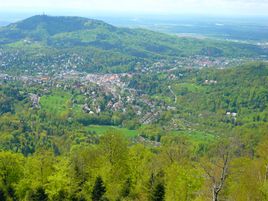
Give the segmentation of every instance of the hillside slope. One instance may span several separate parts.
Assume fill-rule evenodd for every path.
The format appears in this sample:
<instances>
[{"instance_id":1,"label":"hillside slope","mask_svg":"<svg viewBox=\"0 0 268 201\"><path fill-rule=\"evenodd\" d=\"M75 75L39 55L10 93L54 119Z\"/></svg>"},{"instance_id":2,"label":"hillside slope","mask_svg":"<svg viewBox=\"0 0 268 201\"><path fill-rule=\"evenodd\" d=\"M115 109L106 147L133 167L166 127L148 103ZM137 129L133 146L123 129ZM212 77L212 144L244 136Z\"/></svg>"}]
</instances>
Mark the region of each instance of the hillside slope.
<instances>
[{"instance_id":1,"label":"hillside slope","mask_svg":"<svg viewBox=\"0 0 268 201\"><path fill-rule=\"evenodd\" d=\"M26 58L30 58L31 62L36 63L39 67L42 63L47 68L55 63L55 57L62 57L69 58L74 54L79 55L83 62L76 62L78 67L83 70L96 71L106 70L110 68L116 68L120 71L130 71L140 62L148 64L161 59L169 60L173 60L180 57L191 56L230 57L256 57L262 55L268 55L267 50L255 45L218 41L206 39L178 38L178 37L141 29L118 28L101 21L78 17L54 17L43 15L31 17L22 21L0 28L0 46L6 54L14 54L14 50L19 51L15 62L11 62L9 66L17 68L19 63L22 68L34 69Z\"/></svg>"}]
</instances>

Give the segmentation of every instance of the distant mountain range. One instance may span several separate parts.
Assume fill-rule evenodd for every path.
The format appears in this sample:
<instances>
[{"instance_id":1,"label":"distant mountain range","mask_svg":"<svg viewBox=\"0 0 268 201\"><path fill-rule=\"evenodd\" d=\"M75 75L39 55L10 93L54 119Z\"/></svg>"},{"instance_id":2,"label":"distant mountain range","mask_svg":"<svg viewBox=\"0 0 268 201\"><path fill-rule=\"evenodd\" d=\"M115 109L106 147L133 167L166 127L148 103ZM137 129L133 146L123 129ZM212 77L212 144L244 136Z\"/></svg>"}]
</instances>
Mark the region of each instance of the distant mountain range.
<instances>
[{"instance_id":1,"label":"distant mountain range","mask_svg":"<svg viewBox=\"0 0 268 201\"><path fill-rule=\"evenodd\" d=\"M6 26L11 23L4 21L0 21L0 26Z\"/></svg>"},{"instance_id":2,"label":"distant mountain range","mask_svg":"<svg viewBox=\"0 0 268 201\"><path fill-rule=\"evenodd\" d=\"M145 62L149 63L161 59L171 60L180 57L191 56L195 55L217 57L221 56L228 57L257 57L261 55L268 55L267 49L254 45L241 43L227 42L218 40L204 39L198 39L174 36L142 29L119 28L106 23L102 21L78 17L55 17L44 15L38 15L0 28L0 47L5 51L21 51L21 58L26 56L32 60L36 60L36 54L45 54L47 58L63 53L66 54L78 54L84 59L83 68L91 69L96 69L119 68L123 71L128 71L139 62ZM28 63L26 61L21 63Z\"/></svg>"}]
</instances>

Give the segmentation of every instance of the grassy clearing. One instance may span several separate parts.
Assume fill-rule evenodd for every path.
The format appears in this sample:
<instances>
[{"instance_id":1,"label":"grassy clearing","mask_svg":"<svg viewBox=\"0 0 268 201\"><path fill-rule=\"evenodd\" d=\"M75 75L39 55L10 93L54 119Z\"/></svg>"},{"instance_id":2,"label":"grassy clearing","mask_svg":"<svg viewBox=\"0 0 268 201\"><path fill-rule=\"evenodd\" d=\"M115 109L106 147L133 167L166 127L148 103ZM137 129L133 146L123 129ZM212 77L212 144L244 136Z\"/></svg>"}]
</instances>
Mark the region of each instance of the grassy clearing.
<instances>
[{"instance_id":1,"label":"grassy clearing","mask_svg":"<svg viewBox=\"0 0 268 201\"><path fill-rule=\"evenodd\" d=\"M203 144L211 143L215 140L215 136L211 134L200 131L173 131L169 134L176 135L182 135L187 137L188 139L194 143L199 144ZM98 135L102 135L107 133L108 131L113 130L124 135L128 137L135 137L139 135L140 134L139 130L130 130L126 128L122 128L114 126L104 126L96 125L93 125L86 127L86 131L89 131L94 132Z\"/></svg>"},{"instance_id":2,"label":"grassy clearing","mask_svg":"<svg viewBox=\"0 0 268 201\"><path fill-rule=\"evenodd\" d=\"M203 92L205 90L204 87L193 83L178 83L174 85L173 84L172 88L174 91L174 92L178 94L179 93L183 91L192 92L192 93Z\"/></svg>"},{"instance_id":3,"label":"grassy clearing","mask_svg":"<svg viewBox=\"0 0 268 201\"><path fill-rule=\"evenodd\" d=\"M61 92L55 92L51 95L41 97L40 102L41 108L48 113L56 116L57 117L69 112L71 108L71 95L67 93Z\"/></svg>"},{"instance_id":4,"label":"grassy clearing","mask_svg":"<svg viewBox=\"0 0 268 201\"><path fill-rule=\"evenodd\" d=\"M103 126L95 125L91 125L86 128L87 131L96 132L97 135L102 135L106 133L111 130L114 130L125 135L129 137L134 137L138 135L138 131L136 130L130 130L126 128L121 128L113 126Z\"/></svg>"},{"instance_id":5,"label":"grassy clearing","mask_svg":"<svg viewBox=\"0 0 268 201\"><path fill-rule=\"evenodd\" d=\"M215 140L215 136L213 134L205 133L207 132L197 131L174 131L170 134L178 135L182 135L187 137L193 142L198 144L205 143L205 144L207 143L211 143Z\"/></svg>"}]
</instances>

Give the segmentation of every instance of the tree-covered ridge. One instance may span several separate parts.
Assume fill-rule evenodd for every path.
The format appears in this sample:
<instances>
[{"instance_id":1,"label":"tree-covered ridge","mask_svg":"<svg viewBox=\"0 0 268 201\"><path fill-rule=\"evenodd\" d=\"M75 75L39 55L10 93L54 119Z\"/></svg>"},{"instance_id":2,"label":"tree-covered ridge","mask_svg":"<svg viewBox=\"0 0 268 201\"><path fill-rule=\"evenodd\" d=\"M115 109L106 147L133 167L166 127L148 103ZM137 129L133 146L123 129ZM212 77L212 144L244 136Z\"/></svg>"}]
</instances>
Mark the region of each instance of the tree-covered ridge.
<instances>
[{"instance_id":1,"label":"tree-covered ridge","mask_svg":"<svg viewBox=\"0 0 268 201\"><path fill-rule=\"evenodd\" d=\"M267 64L263 63L252 63L238 67L227 69L208 69L198 70L192 69L175 71L170 74L161 74L153 76L150 74L142 76L138 75L134 76L129 85L137 90L143 90L158 100L162 100L177 108L169 118L176 116L176 119L186 119L191 123L195 122L208 128L212 125L216 125L215 127L226 129L228 126L232 127L237 125L241 126L248 123L257 122L267 122L267 84Z\"/></svg>"},{"instance_id":2,"label":"tree-covered ridge","mask_svg":"<svg viewBox=\"0 0 268 201\"><path fill-rule=\"evenodd\" d=\"M78 17L52 17L45 15L37 15L15 23L9 25L1 29L1 35L9 39L17 40L22 39L29 37L33 39L40 40L43 38L39 37L43 34L44 39L59 33L79 31L82 30L88 30L95 29L99 27L103 27L110 30L114 29L114 27L101 21Z\"/></svg>"},{"instance_id":3,"label":"tree-covered ridge","mask_svg":"<svg viewBox=\"0 0 268 201\"><path fill-rule=\"evenodd\" d=\"M30 31L35 31L40 28L41 28L47 31L48 35L54 35L58 33L65 32L71 32L81 30L98 28L96 27L101 26L108 28L107 29L113 30L113 26L105 23L101 21L97 20L88 19L80 17L52 17L45 15L40 15L38 16L34 16L20 22L9 25L8 27L20 29L20 30L29 32Z\"/></svg>"},{"instance_id":4,"label":"tree-covered ridge","mask_svg":"<svg viewBox=\"0 0 268 201\"><path fill-rule=\"evenodd\" d=\"M216 57L239 58L247 57L254 58L267 55L267 50L261 47L256 45L206 39L182 38L155 32L143 29L137 29L119 28L105 23L101 21L77 17L54 17L43 15L38 16L34 16L25 20L0 28L0 43L4 56L1 61L1 67L18 68L18 62L23 64L19 67L30 70L37 66L44 66L48 68L55 64L55 60L62 63L59 67L55 66L56 69L66 67L67 63L64 59L69 59L70 55L75 55L78 60L74 65L71 60L71 67L89 71L106 71L113 68L120 72L133 71L139 63L146 66L162 59L166 60L170 63L183 57L190 56Z\"/></svg>"}]
</instances>

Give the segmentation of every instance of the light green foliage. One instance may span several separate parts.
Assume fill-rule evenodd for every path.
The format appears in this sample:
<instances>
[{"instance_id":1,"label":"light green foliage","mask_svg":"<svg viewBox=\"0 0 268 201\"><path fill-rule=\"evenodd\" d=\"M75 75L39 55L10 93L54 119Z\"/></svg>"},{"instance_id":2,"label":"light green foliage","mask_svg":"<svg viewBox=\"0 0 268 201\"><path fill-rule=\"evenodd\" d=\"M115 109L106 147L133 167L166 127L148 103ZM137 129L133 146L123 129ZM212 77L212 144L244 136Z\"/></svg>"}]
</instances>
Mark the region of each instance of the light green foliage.
<instances>
[{"instance_id":1,"label":"light green foliage","mask_svg":"<svg viewBox=\"0 0 268 201\"><path fill-rule=\"evenodd\" d=\"M9 199L15 198L16 197L15 192L15 188L18 183L23 176L23 165L24 159L22 155L21 154L17 154L10 152L0 152L0 188L2 193Z\"/></svg>"},{"instance_id":2,"label":"light green foliage","mask_svg":"<svg viewBox=\"0 0 268 201\"><path fill-rule=\"evenodd\" d=\"M182 166L177 163L174 163L166 169L166 193L165 200L168 201L175 201L173 200L183 201L194 200L195 197L196 199L196 192L198 192L201 188L203 184L203 179L202 170L193 167L187 166Z\"/></svg>"},{"instance_id":3,"label":"light green foliage","mask_svg":"<svg viewBox=\"0 0 268 201\"><path fill-rule=\"evenodd\" d=\"M57 163L53 165L53 173L49 176L48 177L48 182L46 185L46 191L51 201L52 200L60 200L67 199L68 195L69 195L71 190L73 190L72 188L74 187L72 181L71 181L69 165L70 166L69 160L65 158L59 158Z\"/></svg>"}]
</instances>

